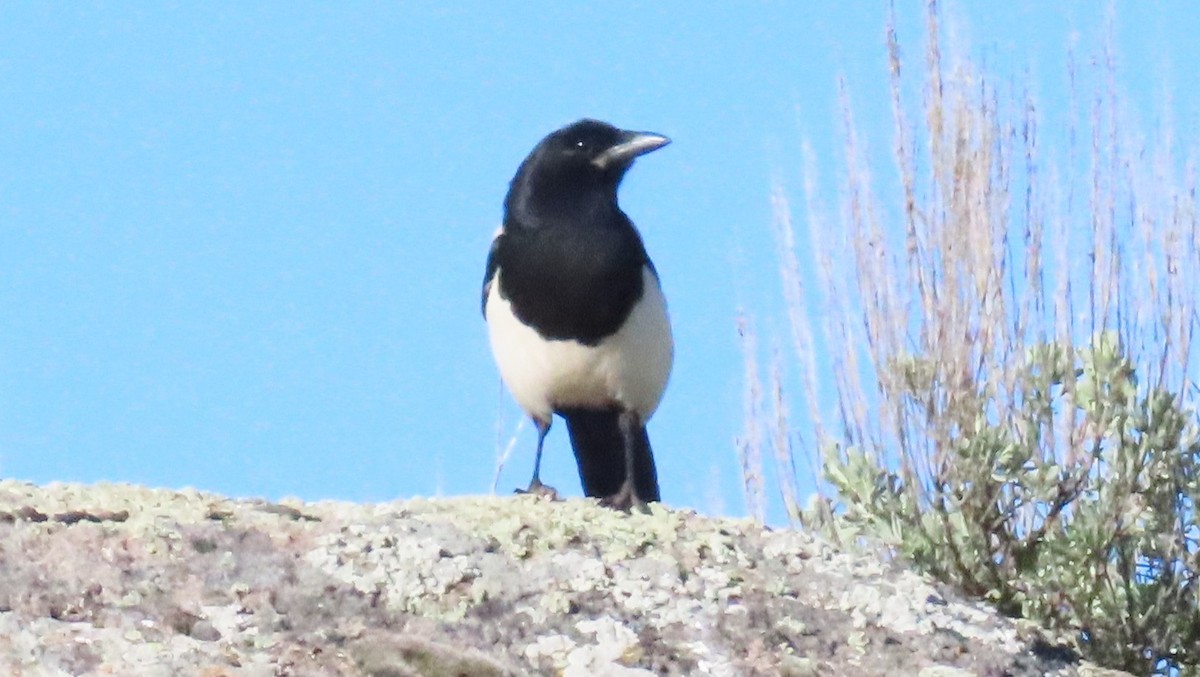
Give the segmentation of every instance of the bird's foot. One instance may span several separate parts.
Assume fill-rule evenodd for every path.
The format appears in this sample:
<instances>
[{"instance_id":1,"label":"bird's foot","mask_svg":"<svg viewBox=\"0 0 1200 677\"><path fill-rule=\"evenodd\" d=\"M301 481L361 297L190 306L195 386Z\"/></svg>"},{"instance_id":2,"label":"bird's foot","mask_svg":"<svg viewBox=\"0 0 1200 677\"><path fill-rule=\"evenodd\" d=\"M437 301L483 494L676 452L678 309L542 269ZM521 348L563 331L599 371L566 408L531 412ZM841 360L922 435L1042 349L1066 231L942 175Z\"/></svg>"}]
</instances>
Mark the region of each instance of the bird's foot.
<instances>
[{"instance_id":1,"label":"bird's foot","mask_svg":"<svg viewBox=\"0 0 1200 677\"><path fill-rule=\"evenodd\" d=\"M556 501L560 500L557 490L551 486L543 484L539 479L533 479L527 489L516 489L513 493L520 494L530 494L535 496L544 497L552 501Z\"/></svg>"},{"instance_id":2,"label":"bird's foot","mask_svg":"<svg viewBox=\"0 0 1200 677\"><path fill-rule=\"evenodd\" d=\"M639 512L649 514L649 505L638 496L633 487L632 483L626 483L614 494L600 498L599 502L603 506L628 513L635 509Z\"/></svg>"}]
</instances>

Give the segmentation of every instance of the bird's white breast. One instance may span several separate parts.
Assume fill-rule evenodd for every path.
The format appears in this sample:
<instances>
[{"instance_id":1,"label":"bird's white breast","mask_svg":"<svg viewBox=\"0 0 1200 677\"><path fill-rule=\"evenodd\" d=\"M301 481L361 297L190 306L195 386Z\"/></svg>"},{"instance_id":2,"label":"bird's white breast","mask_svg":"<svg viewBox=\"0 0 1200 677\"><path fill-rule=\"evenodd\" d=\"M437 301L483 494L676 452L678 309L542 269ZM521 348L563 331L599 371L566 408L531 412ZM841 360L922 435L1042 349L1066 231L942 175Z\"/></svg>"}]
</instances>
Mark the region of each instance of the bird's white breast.
<instances>
[{"instance_id":1,"label":"bird's white breast","mask_svg":"<svg viewBox=\"0 0 1200 677\"><path fill-rule=\"evenodd\" d=\"M643 268L643 294L619 330L593 347L570 340L547 340L515 318L509 303L499 292L501 271L497 271L489 290L485 311L491 346L502 377L520 406L530 415L548 422L554 410L571 407L608 407L615 404L638 413L644 424L659 406L673 362L673 343L665 299L656 276L647 268Z\"/></svg>"}]
</instances>

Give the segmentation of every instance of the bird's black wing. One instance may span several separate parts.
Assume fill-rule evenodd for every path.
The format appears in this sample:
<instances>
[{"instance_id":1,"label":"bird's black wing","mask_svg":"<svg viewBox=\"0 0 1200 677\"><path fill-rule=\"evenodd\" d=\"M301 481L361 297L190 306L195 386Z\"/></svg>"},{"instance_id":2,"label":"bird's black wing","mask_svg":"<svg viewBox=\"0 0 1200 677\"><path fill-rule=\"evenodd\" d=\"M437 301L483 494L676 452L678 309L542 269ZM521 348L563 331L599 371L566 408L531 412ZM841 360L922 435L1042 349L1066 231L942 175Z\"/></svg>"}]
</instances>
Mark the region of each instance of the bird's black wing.
<instances>
[{"instance_id":1,"label":"bird's black wing","mask_svg":"<svg viewBox=\"0 0 1200 677\"><path fill-rule=\"evenodd\" d=\"M497 258L497 253L500 241L503 236L503 230L496 234L492 241L486 262L485 274L482 287L481 300L481 310L486 320L486 308L489 292L499 266Z\"/></svg>"}]
</instances>

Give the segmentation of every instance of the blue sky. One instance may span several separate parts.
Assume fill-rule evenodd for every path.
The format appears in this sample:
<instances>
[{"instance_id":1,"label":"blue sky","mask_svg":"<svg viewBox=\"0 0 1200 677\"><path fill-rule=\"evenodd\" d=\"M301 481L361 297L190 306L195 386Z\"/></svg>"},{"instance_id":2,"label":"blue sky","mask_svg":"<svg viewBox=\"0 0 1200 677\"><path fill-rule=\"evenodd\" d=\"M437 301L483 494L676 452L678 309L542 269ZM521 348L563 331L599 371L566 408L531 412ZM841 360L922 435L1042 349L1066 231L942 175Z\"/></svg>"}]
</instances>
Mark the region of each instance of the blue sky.
<instances>
[{"instance_id":1,"label":"blue sky","mask_svg":"<svg viewBox=\"0 0 1200 677\"><path fill-rule=\"evenodd\" d=\"M586 9L563 3L45 3L4 3L0 16L0 475L42 482L114 480L252 496L374 500L490 491L497 452L521 419L492 365L478 303L483 262L507 183L520 160L545 132L584 116L669 135L675 143L639 162L622 187L622 205L639 225L668 295L677 341L676 371L651 429L665 501L713 512L742 513L733 436L740 430L742 378L733 320L739 303L753 307L766 331L782 324L768 201L773 176L796 177L801 139L811 140L818 162L832 177L840 163L836 81L841 75L873 147L890 145L883 3L607 3ZM950 6L949 34L967 43L1001 81L1019 83L1027 71L1050 117L1063 108L1066 50L1077 34L1081 53L1095 51L1104 14L1094 4L1023 1ZM1151 114L1170 86L1181 136L1195 142L1199 10L1184 2L1116 2L1119 86ZM580 492L562 423L550 435L544 478L571 496ZM908 64L920 68L924 3L898 2L899 28ZM526 484L532 461L533 432L526 426L500 481L501 491Z\"/></svg>"}]
</instances>

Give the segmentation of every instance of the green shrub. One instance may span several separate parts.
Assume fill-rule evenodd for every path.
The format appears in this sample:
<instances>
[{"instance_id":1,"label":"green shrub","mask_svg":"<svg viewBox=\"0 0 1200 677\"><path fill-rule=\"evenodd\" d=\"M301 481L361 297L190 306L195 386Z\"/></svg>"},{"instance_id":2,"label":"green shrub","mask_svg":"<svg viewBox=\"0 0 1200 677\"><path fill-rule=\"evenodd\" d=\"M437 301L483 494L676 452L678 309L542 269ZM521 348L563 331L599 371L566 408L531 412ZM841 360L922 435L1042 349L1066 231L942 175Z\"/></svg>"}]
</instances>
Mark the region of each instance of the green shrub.
<instances>
[{"instance_id":1,"label":"green shrub","mask_svg":"<svg viewBox=\"0 0 1200 677\"><path fill-rule=\"evenodd\" d=\"M922 570L992 603L1005 613L1037 620L1053 630L1078 632L1086 655L1099 662L1144 674L1163 661L1178 666L1196 666L1200 610L1198 606L1196 501L1200 499L1200 438L1193 414L1183 411L1174 395L1157 388L1140 394L1133 366L1114 335L1106 332L1084 350L1050 344L1031 348L1022 364L1018 410L1004 423L989 422L983 401L972 403L973 415L949 440L947 456L932 469L927 483L907 481L858 448L830 445L824 471L846 507L835 523L817 521L837 528L842 541L864 539L883 543ZM918 406L931 399L935 367L926 360L910 358L893 363L910 389L900 395ZM1059 458L1045 453L1065 420L1080 434L1071 453Z\"/></svg>"}]
</instances>

